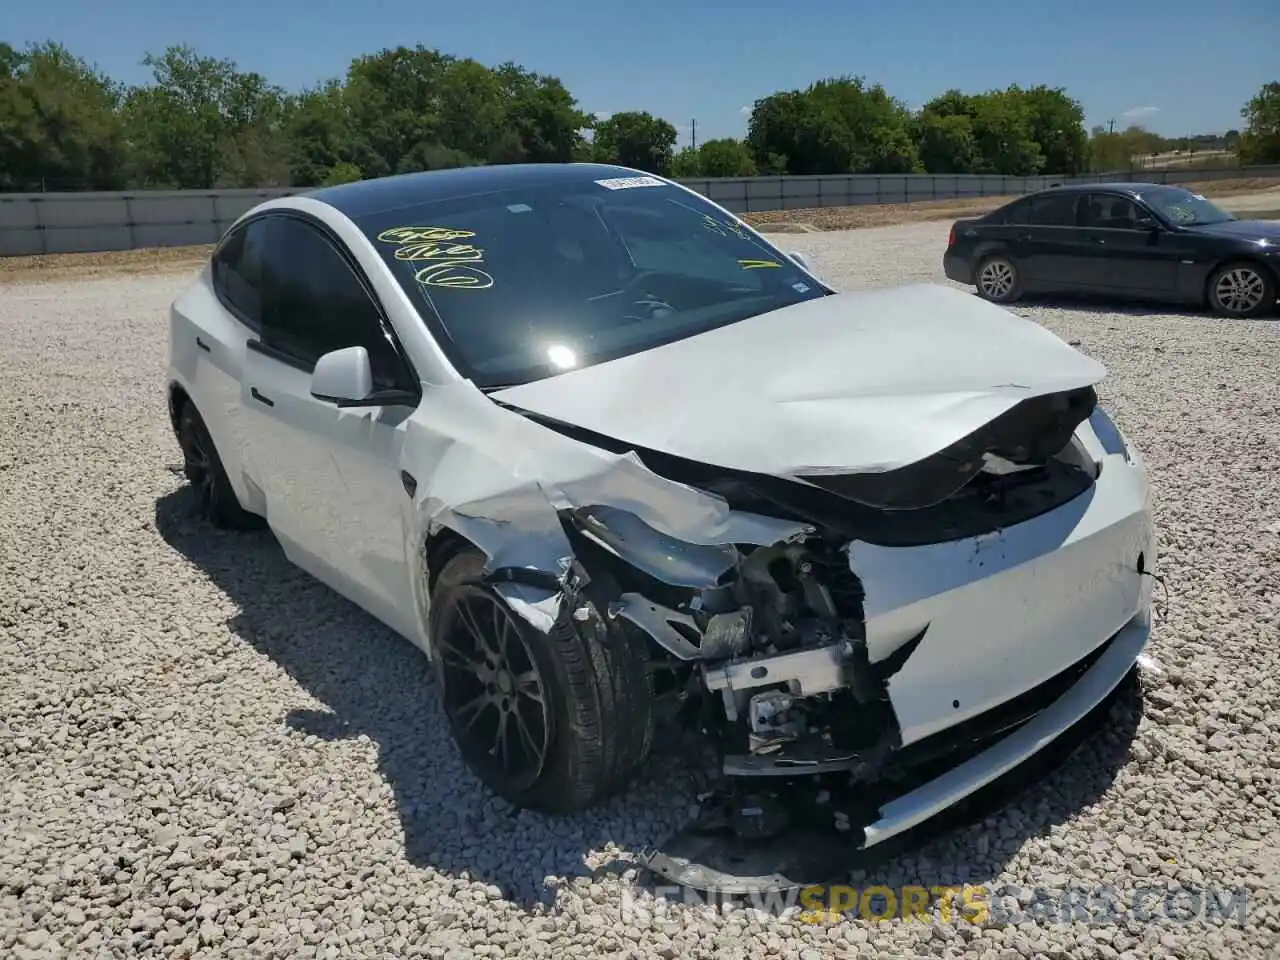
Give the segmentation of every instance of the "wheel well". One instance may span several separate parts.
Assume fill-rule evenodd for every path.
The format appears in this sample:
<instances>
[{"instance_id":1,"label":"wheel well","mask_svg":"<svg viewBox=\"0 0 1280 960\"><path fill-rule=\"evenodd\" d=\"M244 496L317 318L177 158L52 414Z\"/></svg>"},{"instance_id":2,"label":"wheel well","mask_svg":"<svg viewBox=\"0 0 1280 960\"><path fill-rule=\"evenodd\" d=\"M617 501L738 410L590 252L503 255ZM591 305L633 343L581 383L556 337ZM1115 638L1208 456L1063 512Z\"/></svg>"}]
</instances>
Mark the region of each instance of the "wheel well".
<instances>
[{"instance_id":1,"label":"wheel well","mask_svg":"<svg viewBox=\"0 0 1280 960\"><path fill-rule=\"evenodd\" d=\"M472 549L483 554L475 544L457 532L447 528L443 528L429 536L424 547L427 578L427 596L433 594L439 573L448 562L466 550Z\"/></svg>"},{"instance_id":2,"label":"wheel well","mask_svg":"<svg viewBox=\"0 0 1280 960\"><path fill-rule=\"evenodd\" d=\"M190 397L181 385L175 382L170 382L168 393L168 409L171 425L176 435L182 411L186 404L191 403Z\"/></svg>"}]
</instances>

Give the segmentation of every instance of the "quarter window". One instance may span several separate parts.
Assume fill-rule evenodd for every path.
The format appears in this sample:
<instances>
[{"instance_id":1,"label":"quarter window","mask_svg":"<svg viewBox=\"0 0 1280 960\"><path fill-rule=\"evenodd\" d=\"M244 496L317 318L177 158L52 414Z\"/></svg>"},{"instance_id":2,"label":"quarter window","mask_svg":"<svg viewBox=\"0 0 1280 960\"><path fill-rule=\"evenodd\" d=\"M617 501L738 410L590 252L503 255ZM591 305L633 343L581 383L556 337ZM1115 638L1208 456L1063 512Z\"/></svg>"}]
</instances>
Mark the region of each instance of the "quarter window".
<instances>
[{"instance_id":1,"label":"quarter window","mask_svg":"<svg viewBox=\"0 0 1280 960\"><path fill-rule=\"evenodd\" d=\"M249 325L257 328L262 322L263 255L267 222L259 218L241 226L231 233L216 250L212 260L212 277L215 293L223 303Z\"/></svg>"},{"instance_id":2,"label":"quarter window","mask_svg":"<svg viewBox=\"0 0 1280 960\"><path fill-rule=\"evenodd\" d=\"M262 343L310 368L325 352L360 345L368 351L376 389L407 388L411 379L385 328L379 309L350 264L318 229L296 217L278 216L269 219L268 248L264 269L266 299Z\"/></svg>"}]
</instances>

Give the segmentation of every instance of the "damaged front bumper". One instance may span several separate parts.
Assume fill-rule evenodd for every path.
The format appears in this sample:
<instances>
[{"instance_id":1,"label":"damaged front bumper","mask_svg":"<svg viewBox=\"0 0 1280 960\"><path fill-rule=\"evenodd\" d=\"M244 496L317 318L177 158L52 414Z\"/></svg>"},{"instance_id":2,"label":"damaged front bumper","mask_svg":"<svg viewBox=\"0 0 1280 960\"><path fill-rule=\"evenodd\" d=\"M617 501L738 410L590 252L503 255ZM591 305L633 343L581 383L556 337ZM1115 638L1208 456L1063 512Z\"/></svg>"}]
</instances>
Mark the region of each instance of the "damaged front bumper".
<instances>
[{"instance_id":1,"label":"damaged front bumper","mask_svg":"<svg viewBox=\"0 0 1280 960\"><path fill-rule=\"evenodd\" d=\"M1086 422L1077 436L1099 472L1088 492L1036 518L986 535L904 548L852 542L846 554L865 591L863 635L765 656L739 656L698 664L702 689L722 703L726 722L748 732L723 753L722 771L759 821L749 827L763 838L781 831L790 817L776 817L760 798L785 794L805 778L848 787L865 801L843 811L829 806L838 827L859 848L870 848L934 818L1037 754L1098 706L1133 668L1149 639L1155 546L1145 471L1140 461L1111 436L1102 437ZM842 703L844 733L796 720L796 707L826 703L852 692ZM878 726L874 736L849 732L859 726Z\"/></svg>"}]
</instances>

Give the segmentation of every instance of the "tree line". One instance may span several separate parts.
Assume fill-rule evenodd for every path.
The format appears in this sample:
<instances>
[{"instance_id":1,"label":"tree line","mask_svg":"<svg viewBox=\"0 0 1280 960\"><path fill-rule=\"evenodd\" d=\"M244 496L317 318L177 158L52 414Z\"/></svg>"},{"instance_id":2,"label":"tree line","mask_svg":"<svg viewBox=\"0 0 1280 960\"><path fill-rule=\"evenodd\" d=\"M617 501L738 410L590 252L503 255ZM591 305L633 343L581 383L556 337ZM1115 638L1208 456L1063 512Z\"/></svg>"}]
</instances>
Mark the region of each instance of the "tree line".
<instances>
[{"instance_id":1,"label":"tree line","mask_svg":"<svg viewBox=\"0 0 1280 960\"><path fill-rule=\"evenodd\" d=\"M315 186L420 170L481 164L597 160L684 178L778 174L909 173L1069 174L1130 167L1143 155L1180 150L1236 150L1243 162L1280 163L1280 83L1266 84L1241 112L1245 129L1222 135L1165 140L1139 128L1085 131L1083 108L1061 88L1015 86L974 94L950 89L914 112L879 85L851 76L823 79L802 90L780 91L753 103L745 139L719 138L678 150L674 125L645 111L628 111L601 118L589 115L559 79L509 62L492 67L421 46L389 49L354 59L343 77L293 95L230 60L204 56L185 45L143 58L152 79L135 87L119 84L54 41L18 48L0 42L0 190Z\"/></svg>"}]
</instances>

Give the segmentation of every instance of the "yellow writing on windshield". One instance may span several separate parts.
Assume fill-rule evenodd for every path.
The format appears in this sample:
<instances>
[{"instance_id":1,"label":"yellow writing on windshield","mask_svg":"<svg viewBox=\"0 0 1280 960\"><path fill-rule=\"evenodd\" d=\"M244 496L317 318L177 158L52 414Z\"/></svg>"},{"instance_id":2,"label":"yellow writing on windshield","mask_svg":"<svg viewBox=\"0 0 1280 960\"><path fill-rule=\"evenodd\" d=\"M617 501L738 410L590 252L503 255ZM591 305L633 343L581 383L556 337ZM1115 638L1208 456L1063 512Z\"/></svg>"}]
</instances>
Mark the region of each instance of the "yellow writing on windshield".
<instances>
[{"instance_id":1,"label":"yellow writing on windshield","mask_svg":"<svg viewBox=\"0 0 1280 960\"><path fill-rule=\"evenodd\" d=\"M704 228L721 236L733 235L743 240L750 240L749 236L741 225L735 222L718 220L709 214L703 214L702 221Z\"/></svg>"},{"instance_id":2,"label":"yellow writing on windshield","mask_svg":"<svg viewBox=\"0 0 1280 960\"><path fill-rule=\"evenodd\" d=\"M741 259L736 262L744 269L776 268L782 265L772 260L752 259Z\"/></svg>"},{"instance_id":3,"label":"yellow writing on windshield","mask_svg":"<svg viewBox=\"0 0 1280 960\"><path fill-rule=\"evenodd\" d=\"M377 239L382 242L397 244L435 242L443 242L474 237L474 232L445 227L431 226L419 227L408 226L388 229L379 234Z\"/></svg>"},{"instance_id":4,"label":"yellow writing on windshield","mask_svg":"<svg viewBox=\"0 0 1280 960\"><path fill-rule=\"evenodd\" d=\"M396 245L395 259L408 262L423 262L427 264L415 272L415 280L421 285L457 289L486 289L494 285L493 277L476 265L484 262L485 250L470 243L455 242L475 237L475 232L439 226L406 226L385 230L378 235L378 241Z\"/></svg>"}]
</instances>

